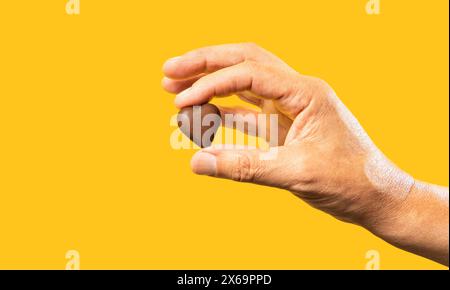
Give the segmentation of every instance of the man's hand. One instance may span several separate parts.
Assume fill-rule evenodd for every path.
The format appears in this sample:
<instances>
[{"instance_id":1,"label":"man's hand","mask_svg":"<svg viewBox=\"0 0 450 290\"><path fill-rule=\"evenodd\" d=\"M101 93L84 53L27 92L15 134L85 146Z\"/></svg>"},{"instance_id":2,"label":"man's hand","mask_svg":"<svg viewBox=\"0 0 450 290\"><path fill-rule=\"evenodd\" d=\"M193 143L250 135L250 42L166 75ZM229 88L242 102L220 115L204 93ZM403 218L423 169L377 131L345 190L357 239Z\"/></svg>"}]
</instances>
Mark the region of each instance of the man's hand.
<instances>
[{"instance_id":1,"label":"man's hand","mask_svg":"<svg viewBox=\"0 0 450 290\"><path fill-rule=\"evenodd\" d=\"M332 88L320 79L301 75L271 53L253 44L232 44L199 49L168 61L164 66L163 86L169 92L177 94L175 103L178 108L206 103L215 97L238 95L242 100L261 107L260 112L239 108L221 108L223 114L279 114L279 140L278 157L273 160L260 160L258 150L229 150L217 148L208 148L198 152L192 159L193 172L200 174L282 188L290 191L313 206L341 220L361 225L395 245L444 263L448 263L448 189L423 187L412 178L394 165L378 150L355 118L338 98ZM439 230L423 223L426 219L427 213L418 213L421 219L417 218L416 203L421 203L424 191L429 205L440 213L439 218L447 220L437 222ZM417 230L422 230L423 238L417 237ZM424 237L437 237L433 242ZM446 230L441 227L442 222L446 226Z\"/></svg>"}]
</instances>

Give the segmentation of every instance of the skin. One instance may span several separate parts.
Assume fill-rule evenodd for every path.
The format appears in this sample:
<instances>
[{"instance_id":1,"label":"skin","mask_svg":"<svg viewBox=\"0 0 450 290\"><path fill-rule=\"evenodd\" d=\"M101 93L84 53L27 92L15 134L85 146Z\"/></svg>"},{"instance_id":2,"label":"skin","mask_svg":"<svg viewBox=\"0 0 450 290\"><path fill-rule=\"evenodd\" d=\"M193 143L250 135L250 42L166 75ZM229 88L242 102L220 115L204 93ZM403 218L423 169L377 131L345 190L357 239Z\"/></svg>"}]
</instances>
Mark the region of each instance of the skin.
<instances>
[{"instance_id":1,"label":"skin","mask_svg":"<svg viewBox=\"0 0 450 290\"><path fill-rule=\"evenodd\" d=\"M164 66L163 86L168 92L176 94L175 105L179 108L206 103L215 97L237 95L245 101L260 107L260 112L242 108L220 108L223 114L279 114L278 156L272 160L261 160L259 150L227 149L217 147L207 148L196 153L191 162L193 173L280 188L291 192L312 206L331 215L340 220L362 226L386 241L400 248L433 260L448 266L449 248L449 189L428 184L416 180L390 162L374 144L356 119L326 82L317 78L301 75L277 57L254 44L244 43L201 48L167 61Z\"/></svg>"}]
</instances>

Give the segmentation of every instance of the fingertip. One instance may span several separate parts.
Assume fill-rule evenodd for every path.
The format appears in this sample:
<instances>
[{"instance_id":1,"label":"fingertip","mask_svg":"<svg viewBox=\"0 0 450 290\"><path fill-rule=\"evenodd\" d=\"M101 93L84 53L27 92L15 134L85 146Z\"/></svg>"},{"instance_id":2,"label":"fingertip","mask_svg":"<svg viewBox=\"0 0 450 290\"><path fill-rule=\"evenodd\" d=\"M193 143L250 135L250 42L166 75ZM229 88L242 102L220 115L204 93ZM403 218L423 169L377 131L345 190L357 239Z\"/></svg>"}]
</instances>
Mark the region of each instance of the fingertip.
<instances>
[{"instance_id":1,"label":"fingertip","mask_svg":"<svg viewBox=\"0 0 450 290\"><path fill-rule=\"evenodd\" d=\"M176 98L175 97L174 104L177 109L182 109L183 108L182 104L179 103L179 100L178 102Z\"/></svg>"},{"instance_id":2,"label":"fingertip","mask_svg":"<svg viewBox=\"0 0 450 290\"><path fill-rule=\"evenodd\" d=\"M174 104L177 109L181 109L185 107L183 104L183 102L181 99L180 101L178 97L176 97L174 101Z\"/></svg>"},{"instance_id":3,"label":"fingertip","mask_svg":"<svg viewBox=\"0 0 450 290\"><path fill-rule=\"evenodd\" d=\"M194 173L198 175L216 176L217 172L217 158L212 154L202 151L198 151L193 157L191 161L191 168Z\"/></svg>"},{"instance_id":4,"label":"fingertip","mask_svg":"<svg viewBox=\"0 0 450 290\"><path fill-rule=\"evenodd\" d=\"M183 89L184 84L179 82L179 81L171 79L167 77L164 77L162 81L162 87L168 92L172 94L176 94L180 93Z\"/></svg>"},{"instance_id":5,"label":"fingertip","mask_svg":"<svg viewBox=\"0 0 450 290\"><path fill-rule=\"evenodd\" d=\"M188 105L189 105L189 100L191 97L191 95L192 87L185 90L177 95L174 102L176 107L180 109Z\"/></svg>"},{"instance_id":6,"label":"fingertip","mask_svg":"<svg viewBox=\"0 0 450 290\"><path fill-rule=\"evenodd\" d=\"M163 71L165 75L169 77L174 76L176 76L177 66L177 65L182 57L180 56L169 59L165 62L163 66Z\"/></svg>"},{"instance_id":7,"label":"fingertip","mask_svg":"<svg viewBox=\"0 0 450 290\"><path fill-rule=\"evenodd\" d=\"M164 76L161 82L161 86L167 91L170 92L170 84L171 80L169 78L165 77Z\"/></svg>"}]
</instances>

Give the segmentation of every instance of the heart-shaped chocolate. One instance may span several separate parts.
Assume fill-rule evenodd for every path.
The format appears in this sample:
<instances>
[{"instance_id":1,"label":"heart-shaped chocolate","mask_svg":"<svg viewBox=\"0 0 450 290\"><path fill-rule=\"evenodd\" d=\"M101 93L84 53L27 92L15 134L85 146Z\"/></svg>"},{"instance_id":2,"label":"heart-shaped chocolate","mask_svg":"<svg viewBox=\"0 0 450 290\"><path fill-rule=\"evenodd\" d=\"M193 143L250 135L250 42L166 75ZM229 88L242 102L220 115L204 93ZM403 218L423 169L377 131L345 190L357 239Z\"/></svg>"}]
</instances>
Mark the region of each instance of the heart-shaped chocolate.
<instances>
[{"instance_id":1,"label":"heart-shaped chocolate","mask_svg":"<svg viewBox=\"0 0 450 290\"><path fill-rule=\"evenodd\" d=\"M182 133L192 140L197 145L202 148L205 148L211 146L218 129L222 124L220 110L215 105L209 104L203 104L205 105L182 108L177 117L178 125Z\"/></svg>"}]
</instances>

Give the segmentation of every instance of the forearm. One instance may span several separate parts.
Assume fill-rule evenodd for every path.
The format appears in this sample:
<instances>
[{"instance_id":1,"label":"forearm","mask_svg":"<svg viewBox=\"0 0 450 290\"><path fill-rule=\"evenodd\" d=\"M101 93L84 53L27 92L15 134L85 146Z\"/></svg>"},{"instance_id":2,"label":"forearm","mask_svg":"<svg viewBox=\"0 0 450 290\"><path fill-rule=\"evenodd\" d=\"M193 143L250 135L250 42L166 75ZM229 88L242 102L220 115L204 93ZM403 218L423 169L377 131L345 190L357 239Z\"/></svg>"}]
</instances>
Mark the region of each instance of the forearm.
<instances>
[{"instance_id":1,"label":"forearm","mask_svg":"<svg viewBox=\"0 0 450 290\"><path fill-rule=\"evenodd\" d=\"M373 232L386 241L400 248L433 260L448 266L449 262L449 189L443 187L432 185L417 181L414 185L407 197L395 210L388 213L389 217L386 223L374 229Z\"/></svg>"}]
</instances>

